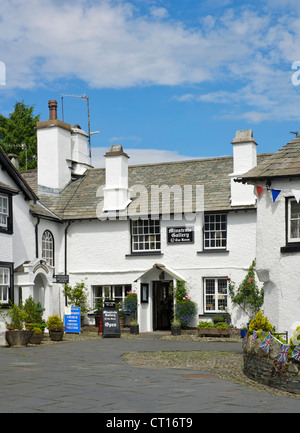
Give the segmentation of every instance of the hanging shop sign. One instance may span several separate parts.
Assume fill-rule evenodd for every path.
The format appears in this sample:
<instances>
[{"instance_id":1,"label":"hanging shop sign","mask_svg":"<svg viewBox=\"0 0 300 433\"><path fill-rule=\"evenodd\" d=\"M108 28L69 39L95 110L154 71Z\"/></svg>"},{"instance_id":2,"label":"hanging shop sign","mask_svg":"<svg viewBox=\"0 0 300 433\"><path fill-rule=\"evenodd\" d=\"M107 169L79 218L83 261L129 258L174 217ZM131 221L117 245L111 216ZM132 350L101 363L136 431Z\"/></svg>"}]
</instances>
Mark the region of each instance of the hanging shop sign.
<instances>
[{"instance_id":1,"label":"hanging shop sign","mask_svg":"<svg viewBox=\"0 0 300 433\"><path fill-rule=\"evenodd\" d=\"M193 243L194 241L194 227L189 226L191 227L168 227L167 230L167 241L169 244L178 243Z\"/></svg>"}]
</instances>

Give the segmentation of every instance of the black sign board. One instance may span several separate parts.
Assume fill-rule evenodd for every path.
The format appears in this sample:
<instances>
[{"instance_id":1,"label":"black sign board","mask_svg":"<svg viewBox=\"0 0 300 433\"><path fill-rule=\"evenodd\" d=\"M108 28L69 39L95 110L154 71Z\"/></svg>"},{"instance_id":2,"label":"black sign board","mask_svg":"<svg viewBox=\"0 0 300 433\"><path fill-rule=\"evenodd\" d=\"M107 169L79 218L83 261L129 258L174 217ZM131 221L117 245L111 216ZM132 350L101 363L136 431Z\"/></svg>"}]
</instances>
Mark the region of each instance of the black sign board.
<instances>
[{"instance_id":1,"label":"black sign board","mask_svg":"<svg viewBox=\"0 0 300 433\"><path fill-rule=\"evenodd\" d=\"M192 227L168 227L167 230L167 242L170 243L193 243L194 241L194 228Z\"/></svg>"},{"instance_id":2,"label":"black sign board","mask_svg":"<svg viewBox=\"0 0 300 433\"><path fill-rule=\"evenodd\" d=\"M68 284L69 282L69 275L55 275L56 283L64 284Z\"/></svg>"},{"instance_id":3,"label":"black sign board","mask_svg":"<svg viewBox=\"0 0 300 433\"><path fill-rule=\"evenodd\" d=\"M108 337L120 337L120 331L119 314L119 310L114 308L104 308L102 311L102 336L103 338Z\"/></svg>"}]
</instances>

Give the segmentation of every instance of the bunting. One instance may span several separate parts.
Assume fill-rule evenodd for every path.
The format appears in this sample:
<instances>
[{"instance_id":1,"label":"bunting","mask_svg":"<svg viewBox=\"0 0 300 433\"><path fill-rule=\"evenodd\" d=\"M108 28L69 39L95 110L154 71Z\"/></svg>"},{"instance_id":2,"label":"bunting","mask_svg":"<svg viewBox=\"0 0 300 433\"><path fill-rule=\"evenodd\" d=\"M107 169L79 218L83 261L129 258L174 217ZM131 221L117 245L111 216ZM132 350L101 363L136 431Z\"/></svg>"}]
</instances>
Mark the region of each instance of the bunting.
<instances>
[{"instance_id":1,"label":"bunting","mask_svg":"<svg viewBox=\"0 0 300 433\"><path fill-rule=\"evenodd\" d=\"M264 339L260 346L262 350L263 350L267 353L269 353L270 345L273 340L273 337L270 332Z\"/></svg>"},{"instance_id":2,"label":"bunting","mask_svg":"<svg viewBox=\"0 0 300 433\"><path fill-rule=\"evenodd\" d=\"M300 346L296 346L294 349L294 350L291 356L293 356L291 357L298 361L300 360Z\"/></svg>"},{"instance_id":3,"label":"bunting","mask_svg":"<svg viewBox=\"0 0 300 433\"><path fill-rule=\"evenodd\" d=\"M257 338L257 334L255 330L254 329L251 342L254 343Z\"/></svg>"},{"instance_id":4,"label":"bunting","mask_svg":"<svg viewBox=\"0 0 300 433\"><path fill-rule=\"evenodd\" d=\"M278 359L277 357L278 362L286 362L288 354L289 346L290 348L289 344L283 344L281 347L280 352L279 350Z\"/></svg>"},{"instance_id":5,"label":"bunting","mask_svg":"<svg viewBox=\"0 0 300 433\"><path fill-rule=\"evenodd\" d=\"M275 202L276 198L277 198L281 191L282 190L278 190L272 189L272 194L273 202Z\"/></svg>"},{"instance_id":6,"label":"bunting","mask_svg":"<svg viewBox=\"0 0 300 433\"><path fill-rule=\"evenodd\" d=\"M267 187L260 186L256 186L257 194L259 198L265 189L268 191L270 190L272 195L272 199L274 203L275 202L280 193L285 190L281 189L271 189ZM295 198L298 204L300 201L300 190L294 189L291 190L286 190L287 191L291 191L292 194Z\"/></svg>"}]
</instances>

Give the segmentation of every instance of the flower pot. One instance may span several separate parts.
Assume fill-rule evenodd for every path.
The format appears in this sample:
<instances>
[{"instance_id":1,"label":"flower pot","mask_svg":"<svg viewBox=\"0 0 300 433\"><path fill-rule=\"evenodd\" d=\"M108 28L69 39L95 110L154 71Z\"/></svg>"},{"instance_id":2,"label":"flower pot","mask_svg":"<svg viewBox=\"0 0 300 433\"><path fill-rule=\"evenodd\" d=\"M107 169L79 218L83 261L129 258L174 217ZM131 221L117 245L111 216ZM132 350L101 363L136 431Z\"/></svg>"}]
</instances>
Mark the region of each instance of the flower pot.
<instances>
[{"instance_id":1,"label":"flower pot","mask_svg":"<svg viewBox=\"0 0 300 433\"><path fill-rule=\"evenodd\" d=\"M207 336L208 337L212 336L216 337L220 336L224 337L228 337L230 335L230 331L227 329L208 328L198 328L198 336L203 337Z\"/></svg>"},{"instance_id":2,"label":"flower pot","mask_svg":"<svg viewBox=\"0 0 300 433\"><path fill-rule=\"evenodd\" d=\"M62 341L63 339L64 331L49 331L49 333L51 341Z\"/></svg>"},{"instance_id":3,"label":"flower pot","mask_svg":"<svg viewBox=\"0 0 300 433\"><path fill-rule=\"evenodd\" d=\"M29 344L41 344L42 341L44 336L44 332L40 332L42 333L32 333L34 334L30 337Z\"/></svg>"},{"instance_id":4,"label":"flower pot","mask_svg":"<svg viewBox=\"0 0 300 433\"><path fill-rule=\"evenodd\" d=\"M120 324L120 328L124 328L125 326L125 317L121 317L120 315L119 320Z\"/></svg>"},{"instance_id":5,"label":"flower pot","mask_svg":"<svg viewBox=\"0 0 300 433\"><path fill-rule=\"evenodd\" d=\"M172 326L171 327L171 334L175 336L181 335L181 326L179 325L174 325Z\"/></svg>"},{"instance_id":6,"label":"flower pot","mask_svg":"<svg viewBox=\"0 0 300 433\"><path fill-rule=\"evenodd\" d=\"M17 331L14 330L10 331L6 331L5 335L6 339L6 341L10 347L19 347L26 346L28 343L33 333L34 332L29 330L21 331Z\"/></svg>"},{"instance_id":7,"label":"flower pot","mask_svg":"<svg viewBox=\"0 0 300 433\"><path fill-rule=\"evenodd\" d=\"M130 325L130 334L139 334L139 325Z\"/></svg>"},{"instance_id":8,"label":"flower pot","mask_svg":"<svg viewBox=\"0 0 300 433\"><path fill-rule=\"evenodd\" d=\"M241 330L240 332L241 338L244 338L247 334L247 330Z\"/></svg>"}]
</instances>

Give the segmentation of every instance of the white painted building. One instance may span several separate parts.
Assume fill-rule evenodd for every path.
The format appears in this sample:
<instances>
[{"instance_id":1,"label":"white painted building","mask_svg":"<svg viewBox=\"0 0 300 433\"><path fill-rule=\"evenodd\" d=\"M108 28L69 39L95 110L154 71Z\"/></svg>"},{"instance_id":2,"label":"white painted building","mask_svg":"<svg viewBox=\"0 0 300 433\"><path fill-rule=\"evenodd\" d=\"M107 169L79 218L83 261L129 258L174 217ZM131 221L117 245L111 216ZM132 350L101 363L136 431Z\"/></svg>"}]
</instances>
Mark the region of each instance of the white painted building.
<instances>
[{"instance_id":1,"label":"white painted building","mask_svg":"<svg viewBox=\"0 0 300 433\"><path fill-rule=\"evenodd\" d=\"M89 290L88 301L91 309L100 297L112 297L121 302L130 289L136 290L138 295L138 315L141 332L169 328L173 305L172 285L178 280L185 280L190 295L198 307L198 315L194 325L200 320L208 320L228 306L234 325L243 326L248 320L238 308L231 306L227 291L228 277L237 282L241 282L256 255L256 226L257 222L256 197L251 186L235 183L234 179L266 159L267 155L256 155L256 145L251 130L237 131L232 143L233 156L168 163L129 166L130 158L119 144L106 153L106 169L91 169L88 153L87 135L78 125L72 126L57 119L56 101L49 101L50 119L37 124L38 152L38 169L19 173L1 151L0 160L0 197L12 204L9 209L0 202L0 218L4 219L0 234L0 272L10 278L2 280L2 304L8 304L3 295L16 302L31 295L45 306L45 317L57 313L63 316L65 303L61 284L56 283L55 275L68 275L71 285L84 280ZM13 230L9 229L9 219L13 220ZM87 315L86 324L91 319Z\"/></svg>"},{"instance_id":2,"label":"white painted building","mask_svg":"<svg viewBox=\"0 0 300 433\"><path fill-rule=\"evenodd\" d=\"M264 284L264 312L276 329L288 332L290 336L300 323L300 208L299 200L300 196L300 137L296 137L275 153L271 155L260 164L242 176L240 180L255 188L257 199L257 227L256 244L257 272L260 279Z\"/></svg>"}]
</instances>

